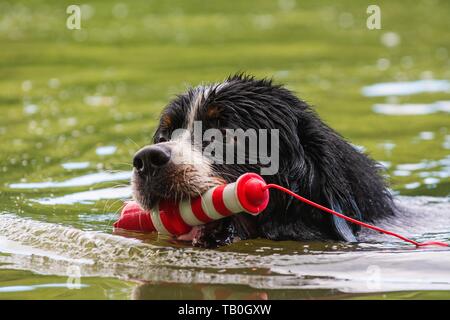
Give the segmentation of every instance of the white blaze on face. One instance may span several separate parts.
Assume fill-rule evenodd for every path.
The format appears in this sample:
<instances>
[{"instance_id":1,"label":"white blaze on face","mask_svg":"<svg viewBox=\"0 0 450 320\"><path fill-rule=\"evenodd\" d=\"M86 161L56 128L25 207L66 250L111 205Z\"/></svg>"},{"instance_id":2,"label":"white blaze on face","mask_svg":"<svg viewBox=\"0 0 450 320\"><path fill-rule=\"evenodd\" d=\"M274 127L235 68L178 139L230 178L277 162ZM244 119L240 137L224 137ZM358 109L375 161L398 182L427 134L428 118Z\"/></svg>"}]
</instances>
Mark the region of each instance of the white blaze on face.
<instances>
[{"instance_id":1,"label":"white blaze on face","mask_svg":"<svg viewBox=\"0 0 450 320\"><path fill-rule=\"evenodd\" d=\"M172 160L175 165L185 165L190 174L194 172L197 177L201 180L206 179L211 176L211 161L202 155L202 132L194 129L195 123L195 119L199 109L207 99L209 94L213 88L212 86L200 86L194 89L195 95L191 105L189 113L187 116L187 123L186 128L177 129L173 132L170 141L166 143L170 145L172 153ZM194 136L196 135L201 135L198 137Z\"/></svg>"},{"instance_id":2,"label":"white blaze on face","mask_svg":"<svg viewBox=\"0 0 450 320\"><path fill-rule=\"evenodd\" d=\"M200 145L196 145L193 143L192 134L188 129L178 129L173 132L171 140L167 144L171 147L172 161L175 165L188 165L196 169L199 173L204 171L210 167L211 163L207 158L203 156L201 148L202 148L201 143Z\"/></svg>"},{"instance_id":3,"label":"white blaze on face","mask_svg":"<svg viewBox=\"0 0 450 320\"><path fill-rule=\"evenodd\" d=\"M212 159L203 155L203 133L200 121L196 121L196 117L211 93L212 92L218 92L226 86L228 82L223 83L206 86L199 86L194 89L194 97L192 100L189 112L186 116L186 127L177 129L173 132L167 145L171 147L172 156L171 160L176 165L181 167L184 175L183 179L197 184L201 190L202 185L211 185L212 169L211 171Z\"/></svg>"},{"instance_id":4,"label":"white blaze on face","mask_svg":"<svg viewBox=\"0 0 450 320\"><path fill-rule=\"evenodd\" d=\"M229 84L226 80L225 82L212 84L207 86L201 85L194 89L195 96L192 102L188 117L188 121L187 128L192 131L194 126L195 118L200 108L208 98L212 91L213 92L217 93Z\"/></svg>"}]
</instances>

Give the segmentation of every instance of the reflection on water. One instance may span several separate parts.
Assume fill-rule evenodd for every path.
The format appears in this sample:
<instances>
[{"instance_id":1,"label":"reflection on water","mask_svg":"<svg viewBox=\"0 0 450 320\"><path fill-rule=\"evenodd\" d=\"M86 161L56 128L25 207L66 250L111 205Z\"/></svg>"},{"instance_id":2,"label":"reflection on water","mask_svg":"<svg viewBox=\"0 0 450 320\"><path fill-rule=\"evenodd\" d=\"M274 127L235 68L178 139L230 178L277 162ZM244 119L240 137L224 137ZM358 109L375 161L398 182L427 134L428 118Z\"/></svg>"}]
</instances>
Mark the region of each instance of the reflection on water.
<instances>
[{"instance_id":1,"label":"reflection on water","mask_svg":"<svg viewBox=\"0 0 450 320\"><path fill-rule=\"evenodd\" d=\"M406 184L405 183L404 188L409 190L418 188L422 185L418 182L414 182L410 183Z\"/></svg>"},{"instance_id":2,"label":"reflection on water","mask_svg":"<svg viewBox=\"0 0 450 320\"><path fill-rule=\"evenodd\" d=\"M67 275L62 276L38 274L23 270L5 269L0 269L1 285L0 290L0 299L102 299L129 299L133 294L133 288L136 284L120 280L102 277L96 278L91 277L87 278L81 278L79 284L77 281L76 286L68 284L68 280Z\"/></svg>"},{"instance_id":3,"label":"reflection on water","mask_svg":"<svg viewBox=\"0 0 450 320\"><path fill-rule=\"evenodd\" d=\"M30 114L34 114L38 112L39 108L37 105L33 104L28 104L26 105L25 105L23 110L25 114L32 115Z\"/></svg>"},{"instance_id":4,"label":"reflection on water","mask_svg":"<svg viewBox=\"0 0 450 320\"><path fill-rule=\"evenodd\" d=\"M84 99L84 101L87 105L95 107L104 106L113 106L116 101L115 97L107 96L86 96Z\"/></svg>"},{"instance_id":5,"label":"reflection on water","mask_svg":"<svg viewBox=\"0 0 450 320\"><path fill-rule=\"evenodd\" d=\"M392 104L375 104L373 107L373 111L380 114L401 116L404 115L425 115L439 112L443 112L450 113L450 101L439 101L431 103L424 103Z\"/></svg>"},{"instance_id":6,"label":"reflection on water","mask_svg":"<svg viewBox=\"0 0 450 320\"><path fill-rule=\"evenodd\" d=\"M115 146L101 146L96 148L96 154L99 155L103 156L104 155L111 155L115 153L117 149L117 147Z\"/></svg>"},{"instance_id":7,"label":"reflection on water","mask_svg":"<svg viewBox=\"0 0 450 320\"><path fill-rule=\"evenodd\" d=\"M443 92L450 92L450 81L446 80L438 80L428 79L426 80L409 81L401 82L390 82L380 83L363 87L362 90L362 94L367 97L390 96L397 96L410 95L422 93Z\"/></svg>"},{"instance_id":8,"label":"reflection on water","mask_svg":"<svg viewBox=\"0 0 450 320\"><path fill-rule=\"evenodd\" d=\"M426 160L416 163L405 163L392 166L391 162L381 160L380 164L391 171L392 175L398 177L414 177L417 181L405 183L404 188L408 190L419 188L422 184L431 187L435 187L442 179L446 179L450 177L450 155L440 160ZM99 200L118 199L126 199L131 197L131 187L121 185L115 188L110 187L66 194L61 196L48 196L37 199L30 200L43 205L59 205L80 203L87 204L95 202ZM104 182L109 182L125 180L129 180L131 176L131 172L125 171L114 172L116 173L102 172L88 174L72 178L64 181L56 182L51 181L46 182L13 183L8 186L13 189L35 189L58 188L66 188L84 186L89 186ZM423 132L422 136L429 138L434 136ZM389 151L393 148L389 146Z\"/></svg>"},{"instance_id":9,"label":"reflection on water","mask_svg":"<svg viewBox=\"0 0 450 320\"><path fill-rule=\"evenodd\" d=\"M65 169L68 170L70 170L85 169L89 167L90 163L88 162L67 162L60 165Z\"/></svg>"},{"instance_id":10,"label":"reflection on water","mask_svg":"<svg viewBox=\"0 0 450 320\"><path fill-rule=\"evenodd\" d=\"M69 194L59 197L51 197L34 200L37 202L44 205L54 205L71 204L78 203L87 204L92 203L99 200L116 199L126 199L131 197L131 187L119 187L115 188L106 188L87 191Z\"/></svg>"},{"instance_id":11,"label":"reflection on water","mask_svg":"<svg viewBox=\"0 0 450 320\"><path fill-rule=\"evenodd\" d=\"M236 1L224 11L222 5L212 1L202 8L189 1L179 1L171 7L160 1L119 4L97 1L82 5L83 17L91 26L68 34L61 24L66 18L64 10L43 1L0 1L0 55L7 72L0 83L0 135L2 146L0 157L0 298L230 298L247 299L295 298L424 297L450 298L447 251L441 248L416 249L388 237L365 232L360 244L276 242L259 239L237 243L214 251L195 249L156 235L111 234L111 225L124 198L128 198L130 173L123 171L105 172L127 168L134 152L151 139L162 105L189 86L222 79L238 65L260 76L274 77L317 107L319 115L362 150L366 150L383 163L395 194L420 196L426 194L435 198L400 198L413 212L381 225L419 240L437 239L449 242L448 199L450 187L449 167L450 133L448 125L449 101L449 54L444 41L448 33L447 0L428 1L409 7L408 21L403 20L404 8L392 1L384 4L391 17L389 30L370 36L360 28L361 6L347 2L344 11L330 3L305 4L300 1L254 2ZM67 270L73 266L80 266L83 288L70 291L62 285L67 281ZM377 104L372 111L364 107L365 103ZM256 7L259 13L247 14Z\"/></svg>"},{"instance_id":12,"label":"reflection on water","mask_svg":"<svg viewBox=\"0 0 450 320\"><path fill-rule=\"evenodd\" d=\"M217 250L207 250L188 247L169 238L129 233L110 234L100 231L111 230L110 225L118 214L92 211L71 217L83 230L62 225L29 219L10 214L0 214L0 270L27 270L44 275L65 276L69 267L78 266L83 278L103 277L138 282L128 296L132 298L195 298L212 299L216 298L243 299L296 298L351 298L376 293L395 295L399 291L450 291L450 274L448 270L450 251L444 248L416 249L391 237L364 230L360 233L360 244L277 242L262 240L243 241ZM131 172L121 171L112 173L102 171L83 175L62 181L15 183L9 185L10 190L42 189L39 197L28 201L42 205L94 204L101 200L124 199L131 197L131 188L127 186L101 188L70 193L72 187L94 186L99 183L130 180ZM409 236L418 241L434 240L450 242L450 198L398 197L403 213L394 219L377 222L378 226ZM399 164L383 161L384 166L395 176L410 177L418 180L404 185L404 189L413 190L423 186L434 187L450 176L450 155L441 159ZM61 282L33 285L1 286L0 294L62 288ZM46 188L67 188L67 192L58 196L46 195ZM439 139L433 132L424 131L418 135L421 140ZM380 146L390 151L397 145L385 141ZM68 163L72 169L79 165Z\"/></svg>"},{"instance_id":13,"label":"reflection on water","mask_svg":"<svg viewBox=\"0 0 450 320\"><path fill-rule=\"evenodd\" d=\"M404 185L405 188L409 190L418 188L423 184L429 188L436 187L441 180L442 179L446 179L450 177L450 155L443 159L434 161L427 160L417 163L412 163L398 164L393 172L392 172L394 176L412 177L421 181L412 182Z\"/></svg>"},{"instance_id":14,"label":"reflection on water","mask_svg":"<svg viewBox=\"0 0 450 320\"><path fill-rule=\"evenodd\" d=\"M120 286L131 281L134 289L126 291L126 298L233 299L318 298L351 298L379 294L402 298L401 291L414 292L422 291L428 294L438 291L450 291L450 250L443 248L416 249L394 238L362 230L359 244L278 242L263 240L244 241L216 250L197 249L164 237L127 233L109 234L112 222L117 218L117 213L83 209L82 213L56 218L40 214L39 219L29 219L8 213L0 214L0 275L11 270L28 270L37 274L58 277L55 281L33 284L1 285L0 294L27 293L32 291L63 290L67 270L74 266L79 267L84 280L98 277L120 280ZM127 185L112 187L98 184L109 182L128 182L131 176L129 171L106 172L100 171L77 176L61 181L18 182L7 185L10 192L37 191L26 200L27 204L45 212L46 207L54 208L54 212L59 212L59 206L80 204L93 206L105 200L123 200L131 197L131 188ZM410 237L418 241L438 240L450 242L450 202L449 198L399 197L399 206L405 209L401 215L392 220L380 221L379 226ZM376 145L385 152L386 161L379 161L394 178L407 179L402 188L408 190L434 189L444 185L450 176L450 154L438 160L423 159L417 162L397 163L392 155L401 145L389 140L382 140ZM449 111L449 101L442 101L431 104L413 104L403 105L391 104L375 105L374 111L386 114L424 114ZM436 131L420 131L411 137L411 143L428 143L436 141L446 150L450 135ZM60 164L69 172L90 168L90 161L70 162ZM111 145L96 148L96 154L102 156L116 153L117 147ZM353 146L363 153L366 148L360 145ZM86 285L81 290L90 290L92 286ZM75 225L83 229L66 226Z\"/></svg>"},{"instance_id":15,"label":"reflection on water","mask_svg":"<svg viewBox=\"0 0 450 320\"><path fill-rule=\"evenodd\" d=\"M445 138L444 143L443 141L442 147L445 149L450 149L450 135L446 135Z\"/></svg>"},{"instance_id":16,"label":"reflection on water","mask_svg":"<svg viewBox=\"0 0 450 320\"><path fill-rule=\"evenodd\" d=\"M127 171L119 171L114 173L106 172L101 172L89 174L77 177L67 180L59 182L47 181L48 182L14 183L10 184L9 187L15 189L33 189L54 188L75 187L84 186L88 186L103 182L107 182L125 180L129 180L131 177L131 172Z\"/></svg>"},{"instance_id":17,"label":"reflection on water","mask_svg":"<svg viewBox=\"0 0 450 320\"><path fill-rule=\"evenodd\" d=\"M188 247L164 237L152 240L144 238L138 239L131 234L127 237L77 229L23 218L4 213L0 218L0 251L9 254L0 256L1 268L30 270L43 274L65 275L68 267L76 265L80 268L83 277L100 276L149 282L152 287L136 288L135 295L142 295L151 292L155 285L165 283L182 284L198 284L198 291L191 294L216 294L214 285L239 285L258 290L244 290L243 296L267 297L266 290L285 289L297 291L308 290L337 289L341 292L380 292L406 290L450 290L450 274L447 269L450 262L450 251L445 248L416 249L396 239L367 230L361 233L361 244L276 242L265 240L242 241L218 250L207 250ZM398 205L405 210L404 216L380 222L380 226L412 236L417 240L437 240L450 241L450 214L450 200L445 198L401 197Z\"/></svg>"}]
</instances>

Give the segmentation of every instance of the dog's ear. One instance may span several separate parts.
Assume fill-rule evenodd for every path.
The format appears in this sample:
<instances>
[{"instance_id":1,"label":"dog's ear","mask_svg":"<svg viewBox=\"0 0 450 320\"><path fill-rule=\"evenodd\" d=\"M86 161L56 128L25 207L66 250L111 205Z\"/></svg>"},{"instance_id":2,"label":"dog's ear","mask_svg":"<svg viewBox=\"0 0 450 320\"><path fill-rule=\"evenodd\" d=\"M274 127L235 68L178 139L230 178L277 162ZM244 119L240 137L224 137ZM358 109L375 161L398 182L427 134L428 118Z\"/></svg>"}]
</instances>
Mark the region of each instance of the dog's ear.
<instances>
[{"instance_id":1,"label":"dog's ear","mask_svg":"<svg viewBox=\"0 0 450 320\"><path fill-rule=\"evenodd\" d=\"M357 219L361 219L361 214L359 209L356 203L353 199L341 200L337 197L333 197L332 195L328 195L327 198L329 205L331 209L342 214L346 215L350 215L351 212L353 217ZM332 215L331 219L331 223L333 228L337 235L340 239L349 242L357 242L354 232L359 229L355 227L352 228L346 220L342 218Z\"/></svg>"}]
</instances>

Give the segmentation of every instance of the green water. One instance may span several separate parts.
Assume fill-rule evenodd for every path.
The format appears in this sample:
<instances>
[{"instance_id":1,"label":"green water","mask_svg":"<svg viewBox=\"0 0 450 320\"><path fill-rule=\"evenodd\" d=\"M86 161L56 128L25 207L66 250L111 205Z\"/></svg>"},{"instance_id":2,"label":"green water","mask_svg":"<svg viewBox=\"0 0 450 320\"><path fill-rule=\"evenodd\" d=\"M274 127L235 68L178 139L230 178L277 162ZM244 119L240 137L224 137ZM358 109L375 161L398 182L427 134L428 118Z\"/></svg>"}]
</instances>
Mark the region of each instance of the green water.
<instances>
[{"instance_id":1,"label":"green water","mask_svg":"<svg viewBox=\"0 0 450 320\"><path fill-rule=\"evenodd\" d=\"M379 83L427 79L450 80L450 3L446 1L378 1L382 15L382 30L366 29L367 3L348 1L171 1L88 1L82 8L82 30L67 30L66 23L68 1L0 1L0 9L0 298L52 299L213 298L261 299L292 298L402 298L450 298L449 252L441 249L416 250L388 239L355 245L319 243L272 242L264 240L244 241L215 251L195 249L154 236L112 235L112 224L126 194L131 157L139 147L149 143L160 109L175 95L190 85L221 80L231 73L244 70L261 77L271 76L314 106L324 120L357 146L363 146L372 157L386 164L389 181L403 204L427 215L426 228L395 226L398 230L420 239L450 240L450 119L448 111L449 92L442 91L403 95L368 97L361 93L363 87ZM374 112L373 104L429 104L446 100L448 109L419 115L391 115ZM80 286L71 289L66 285L73 267L81 273Z\"/></svg>"}]
</instances>

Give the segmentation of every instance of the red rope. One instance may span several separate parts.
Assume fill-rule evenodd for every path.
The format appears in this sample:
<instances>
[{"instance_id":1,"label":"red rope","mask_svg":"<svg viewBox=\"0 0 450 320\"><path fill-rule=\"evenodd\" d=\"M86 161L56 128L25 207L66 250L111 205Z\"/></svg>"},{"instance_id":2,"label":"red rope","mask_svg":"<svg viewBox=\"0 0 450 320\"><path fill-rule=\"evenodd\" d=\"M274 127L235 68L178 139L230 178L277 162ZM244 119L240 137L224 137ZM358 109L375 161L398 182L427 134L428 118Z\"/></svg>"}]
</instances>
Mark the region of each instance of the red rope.
<instances>
[{"instance_id":1,"label":"red rope","mask_svg":"<svg viewBox=\"0 0 450 320\"><path fill-rule=\"evenodd\" d=\"M360 221L344 215L321 205L316 203L301 196L288 189L283 187L276 184L266 184L265 189L271 188L280 190L307 204L346 220L350 222L361 226L367 228L386 234L396 237L402 240L410 243L418 247L433 245L449 247L449 244L443 242L435 241L424 242L420 243L393 232L374 226Z\"/></svg>"}]
</instances>

